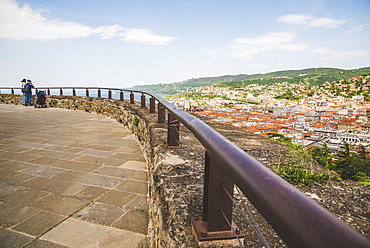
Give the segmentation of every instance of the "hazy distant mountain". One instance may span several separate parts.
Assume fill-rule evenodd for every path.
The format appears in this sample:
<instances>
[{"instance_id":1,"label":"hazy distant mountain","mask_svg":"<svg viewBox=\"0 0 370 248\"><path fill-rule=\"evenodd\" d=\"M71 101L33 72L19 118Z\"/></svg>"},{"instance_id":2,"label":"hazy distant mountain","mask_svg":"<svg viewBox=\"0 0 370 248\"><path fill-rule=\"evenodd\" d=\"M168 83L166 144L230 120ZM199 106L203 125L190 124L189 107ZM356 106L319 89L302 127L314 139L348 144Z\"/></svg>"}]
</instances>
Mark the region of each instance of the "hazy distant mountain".
<instances>
[{"instance_id":1,"label":"hazy distant mountain","mask_svg":"<svg viewBox=\"0 0 370 248\"><path fill-rule=\"evenodd\" d=\"M255 74L249 75L245 74L233 75L227 75L216 77L193 78L185 81L166 84L142 85L133 87L132 89L146 91L157 94L162 94L171 95L183 92L190 88L213 85L220 83L221 86L236 87L243 87L246 85L254 83L259 83L268 84L282 81L292 83L296 83L304 81L308 82L312 85L318 85L329 82L370 74L370 67L364 67L366 68L343 70L344 69L328 68L314 68L298 70L292 70L280 71L263 74Z\"/></svg>"}]
</instances>

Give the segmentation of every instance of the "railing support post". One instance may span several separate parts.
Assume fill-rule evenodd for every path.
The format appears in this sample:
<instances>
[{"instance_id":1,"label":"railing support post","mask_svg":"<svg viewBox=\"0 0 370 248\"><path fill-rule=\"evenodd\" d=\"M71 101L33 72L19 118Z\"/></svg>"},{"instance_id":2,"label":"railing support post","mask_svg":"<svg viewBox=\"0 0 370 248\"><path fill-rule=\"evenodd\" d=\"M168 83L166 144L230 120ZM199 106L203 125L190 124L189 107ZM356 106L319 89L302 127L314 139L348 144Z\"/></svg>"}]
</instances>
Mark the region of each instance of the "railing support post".
<instances>
[{"instance_id":1,"label":"railing support post","mask_svg":"<svg viewBox=\"0 0 370 248\"><path fill-rule=\"evenodd\" d=\"M165 124L165 108L159 101L158 104L158 124Z\"/></svg>"},{"instance_id":2,"label":"railing support post","mask_svg":"<svg viewBox=\"0 0 370 248\"><path fill-rule=\"evenodd\" d=\"M48 87L47 91L47 95L50 96L50 89Z\"/></svg>"},{"instance_id":3,"label":"railing support post","mask_svg":"<svg viewBox=\"0 0 370 248\"><path fill-rule=\"evenodd\" d=\"M143 93L141 96L141 108L146 108L146 107L145 99L146 101L145 96Z\"/></svg>"},{"instance_id":4,"label":"railing support post","mask_svg":"<svg viewBox=\"0 0 370 248\"><path fill-rule=\"evenodd\" d=\"M122 90L120 92L120 101L123 101L124 99L124 94Z\"/></svg>"},{"instance_id":5,"label":"railing support post","mask_svg":"<svg viewBox=\"0 0 370 248\"><path fill-rule=\"evenodd\" d=\"M155 99L156 98L152 97L150 99L150 111L148 112L152 113L155 113Z\"/></svg>"},{"instance_id":6,"label":"railing support post","mask_svg":"<svg viewBox=\"0 0 370 248\"><path fill-rule=\"evenodd\" d=\"M132 91L130 94L130 104L134 104L134 94Z\"/></svg>"},{"instance_id":7,"label":"railing support post","mask_svg":"<svg viewBox=\"0 0 370 248\"><path fill-rule=\"evenodd\" d=\"M108 99L112 99L112 93L110 89L108 91Z\"/></svg>"},{"instance_id":8,"label":"railing support post","mask_svg":"<svg viewBox=\"0 0 370 248\"><path fill-rule=\"evenodd\" d=\"M101 91L102 90L98 89L98 97L101 97Z\"/></svg>"},{"instance_id":9,"label":"railing support post","mask_svg":"<svg viewBox=\"0 0 370 248\"><path fill-rule=\"evenodd\" d=\"M181 148L181 144L179 142L179 138L180 124L179 120L173 115L174 114L168 113L168 120L167 143L165 144L165 148L173 149L177 149Z\"/></svg>"},{"instance_id":10,"label":"railing support post","mask_svg":"<svg viewBox=\"0 0 370 248\"><path fill-rule=\"evenodd\" d=\"M90 89L86 88L86 97L89 97L89 90Z\"/></svg>"},{"instance_id":11,"label":"railing support post","mask_svg":"<svg viewBox=\"0 0 370 248\"><path fill-rule=\"evenodd\" d=\"M12 87L11 92L11 94L15 95L14 94L14 89Z\"/></svg>"},{"instance_id":12,"label":"railing support post","mask_svg":"<svg viewBox=\"0 0 370 248\"><path fill-rule=\"evenodd\" d=\"M203 214L202 218L197 216L192 218L193 230L198 241L206 241L215 240L236 238L234 232L238 235L238 239L243 237L240 231L232 220L232 207L233 203L231 199L228 195L233 196L234 183L226 174L219 165L217 160L213 159L206 150L205 159L204 188L203 201ZM232 229L229 224L229 223L231 223Z\"/></svg>"},{"instance_id":13,"label":"railing support post","mask_svg":"<svg viewBox=\"0 0 370 248\"><path fill-rule=\"evenodd\" d=\"M73 90L73 96L76 96L76 92L74 87Z\"/></svg>"},{"instance_id":14,"label":"railing support post","mask_svg":"<svg viewBox=\"0 0 370 248\"><path fill-rule=\"evenodd\" d=\"M63 94L63 90L64 89L60 88L60 93L61 97Z\"/></svg>"}]
</instances>

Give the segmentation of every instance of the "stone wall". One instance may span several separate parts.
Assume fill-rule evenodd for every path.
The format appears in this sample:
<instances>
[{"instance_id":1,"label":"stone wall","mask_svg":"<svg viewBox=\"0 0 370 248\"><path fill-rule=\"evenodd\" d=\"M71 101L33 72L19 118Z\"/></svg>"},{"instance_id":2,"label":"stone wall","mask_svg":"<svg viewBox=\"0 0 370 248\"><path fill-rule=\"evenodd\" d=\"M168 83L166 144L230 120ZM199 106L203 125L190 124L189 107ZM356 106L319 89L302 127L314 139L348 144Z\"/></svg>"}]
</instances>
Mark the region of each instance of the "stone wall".
<instances>
[{"instance_id":1,"label":"stone wall","mask_svg":"<svg viewBox=\"0 0 370 248\"><path fill-rule=\"evenodd\" d=\"M150 202L149 207L150 223L148 233L153 247L195 247L197 246L191 232L189 222L190 218L187 209L188 205L178 205L177 201L181 199L187 202L185 199L191 195L191 190L181 194L181 191L186 191L186 188L180 188L172 183L173 175L173 171L177 170L176 167L181 167L183 163L188 163L178 155L182 154L175 150L167 150L163 146L166 140L167 130L165 125L160 125L156 124L157 114L150 114L148 109L142 109L139 103L131 104L127 101L121 101L113 99L108 99L88 97L64 96L50 96L45 103L48 108L54 107L91 112L104 115L116 120L129 128L140 143L147 162L149 174L149 198ZM2 94L0 97L0 103L21 105L21 95L14 95ZM201 193L196 196L190 196L197 199L197 205L201 206ZM181 168L183 174L187 173L187 169ZM184 180L190 175L182 176L180 180Z\"/></svg>"},{"instance_id":2,"label":"stone wall","mask_svg":"<svg viewBox=\"0 0 370 248\"><path fill-rule=\"evenodd\" d=\"M149 237L154 247L198 247L191 230L190 218L196 214L201 215L202 206L203 188L202 182L204 149L192 134L181 124L183 149L167 149L162 145L166 142L167 132L166 125L157 125L157 114L150 114L147 108L141 108L139 103L131 104L127 101L88 97L64 96L50 96L46 102L46 107L54 107L91 112L104 115L116 120L129 128L133 134L134 133L141 145L144 154L147 160L150 183L149 189L150 207L150 223ZM239 143L241 147L253 153L262 162L267 165L272 163L280 154L279 149L271 149L271 145L277 145L260 136L251 134L231 126L210 122L217 130L235 142ZM0 95L0 103L21 105L21 95ZM200 157L200 159L189 160L188 157ZM224 245L215 244L215 247ZM280 149L285 149L282 145Z\"/></svg>"},{"instance_id":3,"label":"stone wall","mask_svg":"<svg viewBox=\"0 0 370 248\"><path fill-rule=\"evenodd\" d=\"M129 128L136 136L141 145L144 155L147 160L150 183L149 189L150 209L149 213L151 222L149 233L152 245L156 247L198 247L191 230L190 218L196 214L201 215L202 208L203 186L202 182L204 149L192 134L184 126L180 127L183 146L181 150L171 149L165 149L163 145L166 141L167 133L166 125L157 125L157 114L150 114L147 108L141 108L139 103L131 104L127 101L88 97L64 96L50 96L46 102L46 107L54 107L91 112L104 115L116 120ZM203 120L207 122L222 134L238 144L266 165L271 165L285 148L260 136L254 135L232 126L211 122L205 119ZM15 104L21 104L21 95L0 95L0 103ZM279 149L271 149L271 147L278 145ZM200 157L200 159L187 159L190 157ZM216 243L215 247L224 246Z\"/></svg>"},{"instance_id":4,"label":"stone wall","mask_svg":"<svg viewBox=\"0 0 370 248\"><path fill-rule=\"evenodd\" d=\"M126 126L135 134L140 143L147 162L149 174L149 192L150 208L149 212L150 218L149 237L151 241L152 247L198 247L191 230L190 218L197 214L201 215L203 191L203 185L201 179L203 175L203 168L204 148L184 126L180 125L182 149L167 149L162 145L166 142L167 132L166 125L157 125L157 114L150 114L148 110L141 108L139 103L131 104L127 101L87 97L59 96L50 96L46 103L48 107L56 107L102 114L114 119ZM299 189L308 195L319 195L319 198L312 199L328 209L348 223L357 230L361 230L365 236L370 236L370 232L363 218L369 211L367 206L370 201L365 199L359 192L370 192L357 184L332 181L327 186L301 187ZM288 148L266 138L245 131L239 128L211 121L203 117L197 116L202 120L258 160L267 167L272 168L281 155L289 153ZM236 201L245 202L247 207L254 213L254 218L262 230L269 244L275 247L285 247L284 243L248 201L244 196L236 196ZM238 213L234 213L234 220L246 235L245 243L247 247L261 247L259 240L246 224L244 219ZM15 104L21 104L21 95L0 95L0 103ZM310 165L316 171L322 171L323 168L314 163ZM210 247L232 247L230 245L215 243ZM341 209L337 211L339 205L349 206L345 210ZM338 194L345 192L345 197L338 198ZM356 225L352 225L353 219L357 220ZM353 191L354 188L362 190ZM358 209L364 210L359 213Z\"/></svg>"}]
</instances>

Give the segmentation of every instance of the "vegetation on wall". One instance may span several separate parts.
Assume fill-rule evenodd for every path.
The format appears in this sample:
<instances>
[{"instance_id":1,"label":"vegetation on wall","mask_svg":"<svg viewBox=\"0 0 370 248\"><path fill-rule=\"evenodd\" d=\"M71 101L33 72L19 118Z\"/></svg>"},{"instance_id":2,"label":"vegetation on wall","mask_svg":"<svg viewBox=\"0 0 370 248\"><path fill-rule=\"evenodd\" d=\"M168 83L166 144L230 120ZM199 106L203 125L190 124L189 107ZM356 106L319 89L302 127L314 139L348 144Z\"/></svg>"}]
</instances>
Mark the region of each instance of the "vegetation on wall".
<instances>
[{"instance_id":1,"label":"vegetation on wall","mask_svg":"<svg viewBox=\"0 0 370 248\"><path fill-rule=\"evenodd\" d=\"M325 142L324 144L311 150L310 153L315 160L321 165L329 169L336 171L340 175L343 180L347 180L347 179L359 182L366 187L370 187L370 158L366 156L365 146L361 146L357 151L351 151L349 143L344 143L340 150L334 156L330 155L329 149Z\"/></svg>"},{"instance_id":2,"label":"vegetation on wall","mask_svg":"<svg viewBox=\"0 0 370 248\"><path fill-rule=\"evenodd\" d=\"M332 155L329 148L326 143L315 147L307 152L303 150L303 146L293 144L291 139L280 134L271 132L267 134L270 138L293 149L297 153L291 153L287 156L281 156L281 159L277 163L277 168L275 172L284 179L292 184L311 185L325 183L329 178L328 173L313 173L309 166L310 163L307 158L310 157L318 162L318 164L326 168L330 171L334 171L340 175L340 179L347 180L352 180L370 188L370 158L366 156L366 151L364 146L360 146L358 150L352 151L348 143L344 142L340 150L336 154Z\"/></svg>"},{"instance_id":3,"label":"vegetation on wall","mask_svg":"<svg viewBox=\"0 0 370 248\"><path fill-rule=\"evenodd\" d=\"M292 143L292 139L289 138L277 133L270 132L266 134L270 137L269 138L274 140L291 148L292 148L291 152L287 155L281 155L279 160L276 164L275 173L291 184L311 186L319 184L325 184L329 178L329 174L325 172L315 173L312 168L312 162L309 154L304 151L303 146L294 144Z\"/></svg>"}]
</instances>

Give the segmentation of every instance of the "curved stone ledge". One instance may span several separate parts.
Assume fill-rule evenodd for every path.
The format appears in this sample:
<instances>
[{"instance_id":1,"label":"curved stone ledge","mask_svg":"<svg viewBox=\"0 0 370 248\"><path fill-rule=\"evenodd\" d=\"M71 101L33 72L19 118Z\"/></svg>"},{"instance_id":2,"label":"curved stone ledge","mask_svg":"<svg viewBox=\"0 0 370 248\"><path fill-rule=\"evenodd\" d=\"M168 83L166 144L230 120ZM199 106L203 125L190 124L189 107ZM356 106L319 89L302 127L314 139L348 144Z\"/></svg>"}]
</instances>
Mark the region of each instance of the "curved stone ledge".
<instances>
[{"instance_id":1,"label":"curved stone ledge","mask_svg":"<svg viewBox=\"0 0 370 248\"><path fill-rule=\"evenodd\" d=\"M49 107L56 107L102 114L114 119L126 126L135 134L141 145L147 161L149 176L150 221L149 232L152 247L198 247L191 230L190 218L196 214L201 214L203 191L203 185L201 179L203 175L203 164L204 150L202 146L188 130L182 124L180 128L183 146L184 149L176 150L165 149L163 145L166 141L167 133L166 125L157 125L157 114L150 114L148 110L141 108L139 103L131 104L127 101L88 97L62 96L50 96L45 104ZM340 182L331 181L327 186L303 187L297 187L308 196L315 195L312 199L335 214L365 236L370 237L370 228L367 224L370 218L370 199L367 199L370 191L356 183ZM211 121L203 117L198 117L268 167L272 168L281 155L290 153L288 148L266 138L253 134L232 126ZM256 215L256 219L267 238L269 244L273 246L285 247L284 243L251 205L247 203ZM258 239L250 230L242 219L236 212L234 219L247 236L245 243L251 247L261 246ZM0 95L0 103L15 104L21 104L21 95ZM214 243L209 247L234 247L231 245ZM351 221L355 218L362 219L362 224L351 225ZM339 204L348 206L348 209L335 212ZM314 163L314 171L323 171L321 167ZM363 199L356 198L354 194L360 191ZM247 201L242 197L237 197L236 201ZM362 212L358 216L354 213L359 213L360 208ZM329 197L323 197L327 193ZM338 195L343 196L338 199Z\"/></svg>"}]
</instances>

